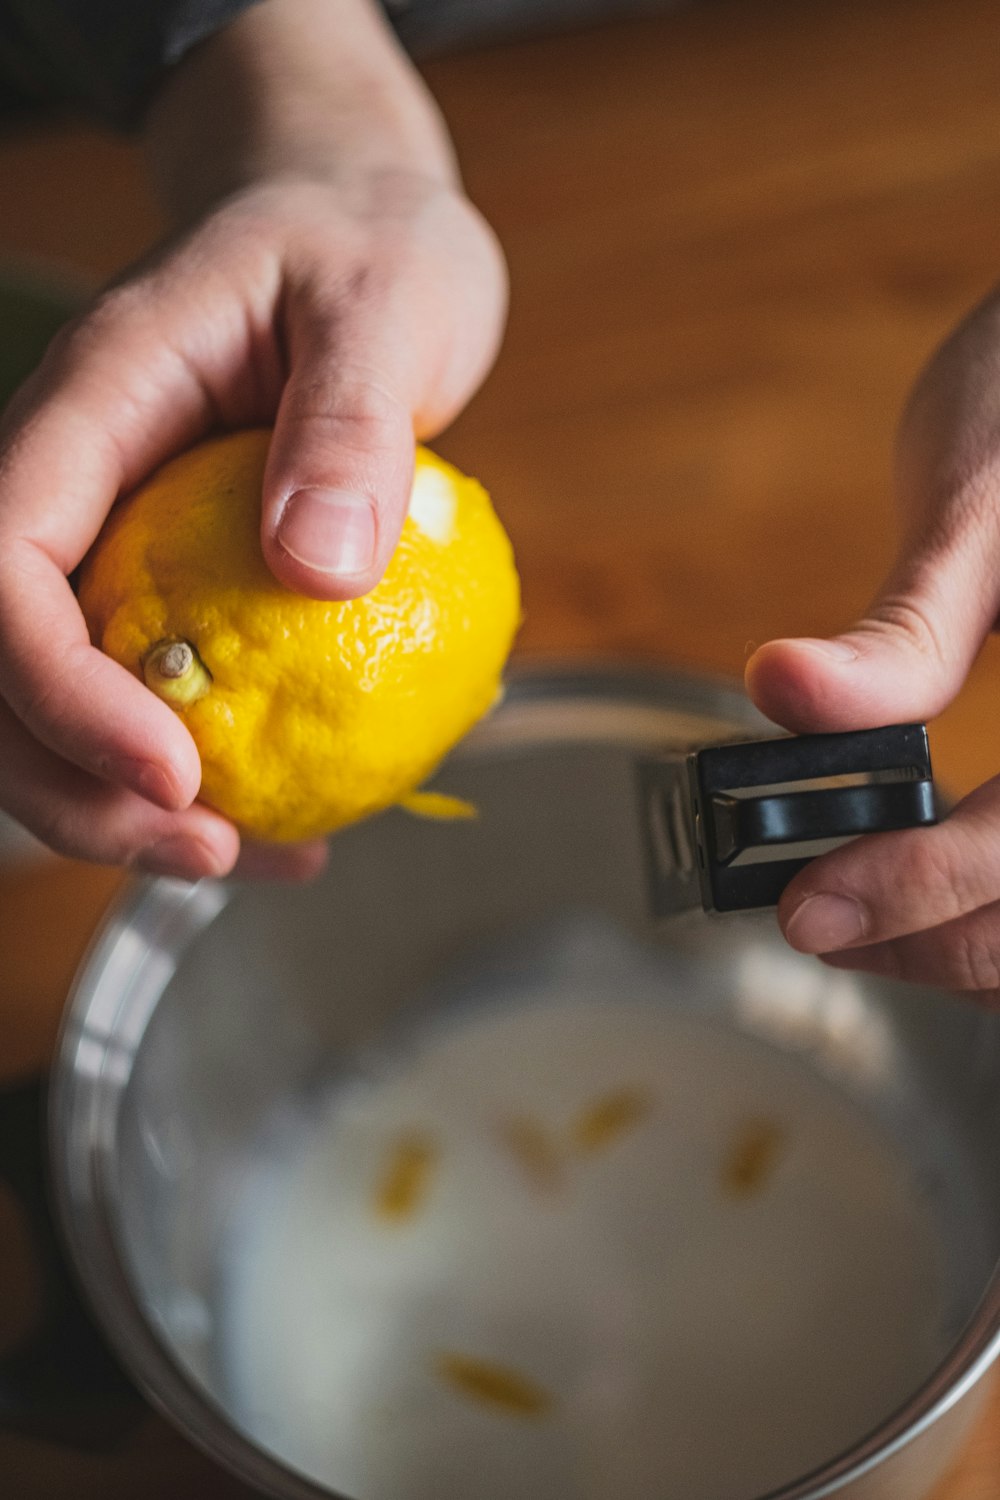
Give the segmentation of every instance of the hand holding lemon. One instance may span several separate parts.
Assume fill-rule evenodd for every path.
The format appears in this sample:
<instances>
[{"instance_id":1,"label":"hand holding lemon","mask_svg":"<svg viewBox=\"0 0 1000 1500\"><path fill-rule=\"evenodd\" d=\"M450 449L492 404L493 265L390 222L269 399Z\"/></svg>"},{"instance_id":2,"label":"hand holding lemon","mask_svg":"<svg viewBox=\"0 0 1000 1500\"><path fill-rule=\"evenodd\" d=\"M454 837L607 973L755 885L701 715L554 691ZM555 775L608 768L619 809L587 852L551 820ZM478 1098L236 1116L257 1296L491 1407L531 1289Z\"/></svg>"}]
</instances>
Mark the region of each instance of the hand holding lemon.
<instances>
[{"instance_id":1,"label":"hand holding lemon","mask_svg":"<svg viewBox=\"0 0 1000 1500\"><path fill-rule=\"evenodd\" d=\"M447 157L430 170L400 163L394 173L344 148L329 179L269 157L264 180L231 184L218 205L193 205L197 221L109 291L59 337L0 423L0 806L59 853L189 878L229 873L297 879L317 872L326 854L323 841L260 843L201 800L201 758L185 718L145 685L141 666L123 667L95 645L67 577L80 567L108 519L163 466L216 432L274 426L256 516L258 555L285 598L336 603L369 595L391 565L404 524L413 476L414 438L431 438L455 416L489 367L502 323L505 278L496 243L453 179ZM293 781L295 757L286 756L285 780Z\"/></svg>"},{"instance_id":2,"label":"hand holding lemon","mask_svg":"<svg viewBox=\"0 0 1000 1500\"><path fill-rule=\"evenodd\" d=\"M94 642L178 712L198 745L202 766L201 799L258 839L288 841L315 838L398 802L422 808L413 795L451 747L493 704L520 615L519 590L509 543L483 488L425 449L418 449L409 510L396 551L379 586L362 598L340 603L306 598L279 584L264 564L259 539L260 503L270 432L256 429L209 440L169 463L116 508L82 568L79 599Z\"/></svg>"}]
</instances>

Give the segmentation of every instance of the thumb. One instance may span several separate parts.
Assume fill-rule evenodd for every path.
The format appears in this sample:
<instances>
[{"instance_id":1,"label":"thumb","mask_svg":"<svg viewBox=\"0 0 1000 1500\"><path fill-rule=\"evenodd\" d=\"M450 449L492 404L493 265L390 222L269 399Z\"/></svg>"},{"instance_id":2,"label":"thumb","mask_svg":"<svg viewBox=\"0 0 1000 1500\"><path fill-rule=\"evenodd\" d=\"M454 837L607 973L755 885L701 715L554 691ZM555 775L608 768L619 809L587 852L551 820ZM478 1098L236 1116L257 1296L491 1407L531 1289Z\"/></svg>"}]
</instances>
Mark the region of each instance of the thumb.
<instances>
[{"instance_id":1,"label":"thumb","mask_svg":"<svg viewBox=\"0 0 1000 1500\"><path fill-rule=\"evenodd\" d=\"M289 313L290 371L277 414L264 482L261 536L263 555L273 573L289 588L315 598L341 600L360 596L378 584L398 540L408 507L413 474L415 385L410 340L401 328L390 342L372 322L372 307L338 315L308 307Z\"/></svg>"},{"instance_id":2,"label":"thumb","mask_svg":"<svg viewBox=\"0 0 1000 1500\"><path fill-rule=\"evenodd\" d=\"M776 640L758 649L746 666L747 691L763 713L792 732L829 732L934 718L956 696L997 614L998 573L992 564L1000 549L992 516L979 525L963 527L959 534L942 540L940 536L918 538L908 548L865 616L851 630L827 640L809 638Z\"/></svg>"}]
</instances>

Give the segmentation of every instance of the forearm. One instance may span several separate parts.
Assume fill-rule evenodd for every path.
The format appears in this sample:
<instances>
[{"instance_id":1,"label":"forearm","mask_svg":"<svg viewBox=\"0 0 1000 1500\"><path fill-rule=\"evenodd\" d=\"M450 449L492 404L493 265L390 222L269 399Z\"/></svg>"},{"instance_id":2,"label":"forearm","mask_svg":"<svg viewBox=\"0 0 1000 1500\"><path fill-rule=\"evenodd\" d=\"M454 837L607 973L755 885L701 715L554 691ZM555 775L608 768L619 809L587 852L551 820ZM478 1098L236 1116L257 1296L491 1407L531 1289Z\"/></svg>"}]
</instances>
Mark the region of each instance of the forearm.
<instances>
[{"instance_id":1,"label":"forearm","mask_svg":"<svg viewBox=\"0 0 1000 1500\"><path fill-rule=\"evenodd\" d=\"M192 219L212 203L262 178L292 177L352 181L378 173L409 174L454 185L458 175L447 132L432 99L372 0L263 0L187 55L165 80L147 115L145 142L151 169L168 211L179 223Z\"/></svg>"}]
</instances>

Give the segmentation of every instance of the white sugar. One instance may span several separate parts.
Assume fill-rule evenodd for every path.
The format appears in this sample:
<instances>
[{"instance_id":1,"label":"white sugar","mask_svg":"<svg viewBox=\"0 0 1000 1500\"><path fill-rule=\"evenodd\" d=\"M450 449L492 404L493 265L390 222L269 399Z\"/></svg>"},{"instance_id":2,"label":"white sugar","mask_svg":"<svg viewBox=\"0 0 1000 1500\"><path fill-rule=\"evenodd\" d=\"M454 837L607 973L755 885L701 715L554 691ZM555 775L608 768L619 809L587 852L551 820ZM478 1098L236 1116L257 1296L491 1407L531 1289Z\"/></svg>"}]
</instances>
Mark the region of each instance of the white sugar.
<instances>
[{"instance_id":1,"label":"white sugar","mask_svg":"<svg viewBox=\"0 0 1000 1500\"><path fill-rule=\"evenodd\" d=\"M321 1109L291 1134L242 1215L244 1231L227 1310L234 1407L247 1430L286 1462L357 1500L750 1500L836 1455L911 1395L942 1353L940 1277L932 1221L893 1148L856 1106L799 1062L753 1039L662 1004L564 993L469 1008L408 1037L382 1064L331 1090ZM440 1375L446 1354L516 1373L551 1401L534 1417L462 1392ZM395 1218L379 1210L379 1192L399 1144L415 1134L434 1149L418 1193ZM764 1125L774 1148L741 1193L727 1187L727 1168L746 1133ZM602 1109L613 1126L583 1149L578 1121ZM541 1143L544 1170L532 1171L532 1140Z\"/></svg>"}]
</instances>

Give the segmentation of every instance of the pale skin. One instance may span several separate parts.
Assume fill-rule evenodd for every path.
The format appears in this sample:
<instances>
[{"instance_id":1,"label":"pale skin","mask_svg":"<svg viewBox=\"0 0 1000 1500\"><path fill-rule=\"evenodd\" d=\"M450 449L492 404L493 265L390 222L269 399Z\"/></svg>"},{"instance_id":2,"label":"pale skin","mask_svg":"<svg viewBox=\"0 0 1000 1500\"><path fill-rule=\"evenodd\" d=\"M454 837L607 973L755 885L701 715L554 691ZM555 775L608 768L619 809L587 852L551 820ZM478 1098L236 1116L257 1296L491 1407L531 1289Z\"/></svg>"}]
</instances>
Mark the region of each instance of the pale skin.
<instances>
[{"instance_id":1,"label":"pale skin","mask_svg":"<svg viewBox=\"0 0 1000 1500\"><path fill-rule=\"evenodd\" d=\"M178 237L113 288L56 343L5 417L0 442L0 804L59 852L191 878L228 872L307 877L322 865L323 845L243 850L234 825L195 801L201 776L197 750L182 722L135 678L92 647L66 577L85 555L116 497L213 427L276 423L264 492L261 535L264 556L280 582L313 597L340 600L362 595L378 581L398 539L409 495L415 437L433 437L462 407L492 362L503 323L506 287L502 257L490 230L463 195L448 140L433 103L369 0L266 0L197 49L175 72L154 104L145 135L151 166L179 229Z\"/></svg>"},{"instance_id":2,"label":"pale skin","mask_svg":"<svg viewBox=\"0 0 1000 1500\"><path fill-rule=\"evenodd\" d=\"M502 330L507 291L495 237L465 197L438 112L370 0L264 0L189 55L159 91L144 133L151 169L178 230L172 241L106 293L56 344L7 413L0 431L0 804L59 852L191 878L240 872L303 879L320 869L324 846L242 847L235 827L198 802L198 753L182 722L141 683L91 646L67 578L85 554L116 498L213 427L276 423L260 521L264 559L283 584L319 599L356 598L377 583L397 541L407 503L415 437L432 438L462 407L490 367ZM778 641L759 649L747 667L748 691L767 714L794 732L845 729L933 717L954 697L1000 608L1000 297L977 311L928 365L901 425L899 483L908 534L894 573L865 619L833 642ZM937 829L873 836L812 863L786 891L777 916L791 945L835 963L924 980L1000 1000L1000 779L977 790Z\"/></svg>"},{"instance_id":3,"label":"pale skin","mask_svg":"<svg viewBox=\"0 0 1000 1500\"><path fill-rule=\"evenodd\" d=\"M893 571L862 621L832 641L777 641L762 647L747 664L747 687L760 708L796 732L839 730L878 724L932 719L955 698L981 646L1000 618L1000 292L975 309L934 356L919 379L900 426L896 483L905 523L904 540ZM778 910L779 923L794 948L823 955L828 963L967 991L992 1004L1000 1003L1000 783L998 776L972 792L936 828L870 836L811 863L786 890Z\"/></svg>"}]
</instances>

